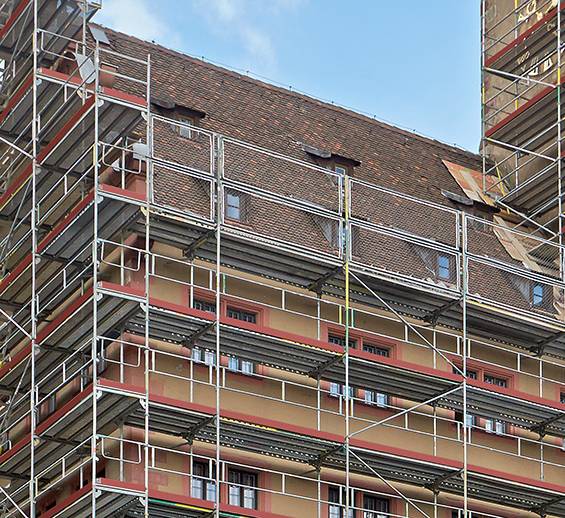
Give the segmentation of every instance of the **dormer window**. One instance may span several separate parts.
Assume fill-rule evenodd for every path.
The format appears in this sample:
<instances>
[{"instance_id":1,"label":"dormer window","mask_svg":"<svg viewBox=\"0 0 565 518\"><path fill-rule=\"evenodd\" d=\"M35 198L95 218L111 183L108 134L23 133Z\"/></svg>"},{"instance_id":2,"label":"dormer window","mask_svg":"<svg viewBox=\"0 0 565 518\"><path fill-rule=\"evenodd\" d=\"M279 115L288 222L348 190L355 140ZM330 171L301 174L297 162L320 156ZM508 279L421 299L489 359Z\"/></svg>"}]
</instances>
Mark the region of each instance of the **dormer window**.
<instances>
[{"instance_id":1,"label":"dormer window","mask_svg":"<svg viewBox=\"0 0 565 518\"><path fill-rule=\"evenodd\" d=\"M226 198L226 216L231 219L241 221L243 220L242 205L242 197L240 193L229 193L228 191Z\"/></svg>"},{"instance_id":2,"label":"dormer window","mask_svg":"<svg viewBox=\"0 0 565 518\"><path fill-rule=\"evenodd\" d=\"M443 255L439 254L438 257L438 277L444 280L449 281L451 277L450 272L450 261L448 256Z\"/></svg>"},{"instance_id":3,"label":"dormer window","mask_svg":"<svg viewBox=\"0 0 565 518\"><path fill-rule=\"evenodd\" d=\"M195 121L194 117L191 117L183 114L179 114L178 119L182 124L178 127L179 135L182 137L188 138L192 138L192 131L190 126L195 126Z\"/></svg>"}]
</instances>

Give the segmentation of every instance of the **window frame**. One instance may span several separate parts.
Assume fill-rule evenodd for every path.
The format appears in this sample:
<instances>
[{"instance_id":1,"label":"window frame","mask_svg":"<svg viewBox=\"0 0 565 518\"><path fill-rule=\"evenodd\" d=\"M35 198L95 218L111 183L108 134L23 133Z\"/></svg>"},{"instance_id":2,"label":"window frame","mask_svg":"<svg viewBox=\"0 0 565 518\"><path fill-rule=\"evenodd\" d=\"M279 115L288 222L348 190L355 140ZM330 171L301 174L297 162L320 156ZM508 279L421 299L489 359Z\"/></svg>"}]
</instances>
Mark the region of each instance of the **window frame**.
<instances>
[{"instance_id":1,"label":"window frame","mask_svg":"<svg viewBox=\"0 0 565 518\"><path fill-rule=\"evenodd\" d=\"M259 477L258 473L238 469L228 468L228 504L244 508L258 510L258 499L259 493L257 488L259 487ZM254 479L254 485L247 484L246 480ZM252 506L246 505L250 498L252 501ZM240 479L238 481L231 480L234 478Z\"/></svg>"},{"instance_id":2,"label":"window frame","mask_svg":"<svg viewBox=\"0 0 565 518\"><path fill-rule=\"evenodd\" d=\"M208 501L216 501L216 492L217 490L215 481L210 476L210 463L203 461L193 461L190 488L190 494L192 498L196 498ZM203 484L199 488L200 495L195 495L195 482L199 481ZM197 473L197 471L201 471L201 473Z\"/></svg>"}]
</instances>

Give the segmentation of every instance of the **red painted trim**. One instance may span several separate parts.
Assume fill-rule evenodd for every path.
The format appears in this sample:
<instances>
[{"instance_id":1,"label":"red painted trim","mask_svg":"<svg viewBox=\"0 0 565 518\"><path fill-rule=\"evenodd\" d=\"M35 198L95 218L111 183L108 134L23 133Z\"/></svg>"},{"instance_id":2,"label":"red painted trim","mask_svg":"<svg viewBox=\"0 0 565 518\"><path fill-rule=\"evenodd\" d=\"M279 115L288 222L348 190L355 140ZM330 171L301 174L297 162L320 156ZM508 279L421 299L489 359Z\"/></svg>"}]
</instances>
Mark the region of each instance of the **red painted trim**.
<instances>
[{"instance_id":1,"label":"red painted trim","mask_svg":"<svg viewBox=\"0 0 565 518\"><path fill-rule=\"evenodd\" d=\"M555 8L550 11L541 19L533 25L521 35L514 40L514 41L507 45L500 51L490 58L485 61L485 66L488 67L495 61L519 44L527 38L534 32L539 28L545 24L549 19L555 16L557 12L557 8ZM560 9L563 8L563 2L560 7Z\"/></svg>"},{"instance_id":2,"label":"red painted trim","mask_svg":"<svg viewBox=\"0 0 565 518\"><path fill-rule=\"evenodd\" d=\"M129 94L124 93L107 87L102 87L102 93L109 96L139 105L141 107L146 107L147 103L145 99Z\"/></svg>"},{"instance_id":3,"label":"red painted trim","mask_svg":"<svg viewBox=\"0 0 565 518\"><path fill-rule=\"evenodd\" d=\"M565 412L565 404L525 393L509 388L500 387L481 381L470 379L466 382L470 385L490 391L510 396L527 401L527 402L536 403L544 406L548 406L561 412Z\"/></svg>"},{"instance_id":4,"label":"red painted trim","mask_svg":"<svg viewBox=\"0 0 565 518\"><path fill-rule=\"evenodd\" d=\"M45 76L60 80L64 82L70 82L80 86L82 82L78 77L74 76L70 76L61 72L49 69L39 68L38 73Z\"/></svg>"},{"instance_id":5,"label":"red painted trim","mask_svg":"<svg viewBox=\"0 0 565 518\"><path fill-rule=\"evenodd\" d=\"M133 296L144 297L145 295L145 291L127 286L124 286L105 281L100 281L100 288L113 291L120 292L124 294L128 294Z\"/></svg>"},{"instance_id":6,"label":"red painted trim","mask_svg":"<svg viewBox=\"0 0 565 518\"><path fill-rule=\"evenodd\" d=\"M557 492L562 493L565 491L565 486L563 486L517 475L511 472L503 472L483 467L472 465L468 465L469 470L475 473L513 482Z\"/></svg>"},{"instance_id":7,"label":"red painted trim","mask_svg":"<svg viewBox=\"0 0 565 518\"><path fill-rule=\"evenodd\" d=\"M51 141L37 157L38 162L44 159L63 138L68 131L84 114L94 103L94 96L91 96ZM0 199L0 208L4 205L6 201L12 197L15 192L30 175L33 167L30 164L14 182L6 192Z\"/></svg>"},{"instance_id":8,"label":"red painted trim","mask_svg":"<svg viewBox=\"0 0 565 518\"><path fill-rule=\"evenodd\" d=\"M33 75L31 75L18 90L14 95L10 101L0 115L0 122L3 121L12 109L23 96L26 90L30 87L32 83Z\"/></svg>"},{"instance_id":9,"label":"red painted trim","mask_svg":"<svg viewBox=\"0 0 565 518\"><path fill-rule=\"evenodd\" d=\"M91 297L93 293L93 286L88 291L81 296L73 303L60 315L37 336L37 343L41 344L42 340L51 334L52 331L60 326L63 321L65 320L73 313Z\"/></svg>"},{"instance_id":10,"label":"red painted trim","mask_svg":"<svg viewBox=\"0 0 565 518\"><path fill-rule=\"evenodd\" d=\"M91 394L93 390L92 384L76 396L61 408L50 416L36 428L36 433L40 433L43 431L69 411L74 406ZM31 441L31 436L29 433L15 445L0 456L0 465L9 457L14 455Z\"/></svg>"},{"instance_id":11,"label":"red painted trim","mask_svg":"<svg viewBox=\"0 0 565 518\"><path fill-rule=\"evenodd\" d=\"M208 509L212 510L214 507L214 502L195 498L179 494L165 492L153 489L149 489L148 494L149 498L175 503L188 506L192 506L197 508Z\"/></svg>"},{"instance_id":12,"label":"red painted trim","mask_svg":"<svg viewBox=\"0 0 565 518\"><path fill-rule=\"evenodd\" d=\"M13 271L0 282L0 293L2 293L6 288L10 286L12 282L18 278L24 270L31 265L32 254L30 252L20 263Z\"/></svg>"},{"instance_id":13,"label":"red painted trim","mask_svg":"<svg viewBox=\"0 0 565 518\"><path fill-rule=\"evenodd\" d=\"M82 488L65 499L45 513L38 516L41 518L50 518L64 509L70 506L79 500L87 494L92 490L92 481Z\"/></svg>"},{"instance_id":14,"label":"red painted trim","mask_svg":"<svg viewBox=\"0 0 565 518\"><path fill-rule=\"evenodd\" d=\"M49 143L37 157L37 161L40 162L59 144L75 125L90 109L94 104L94 96L90 96L73 116Z\"/></svg>"},{"instance_id":15,"label":"red painted trim","mask_svg":"<svg viewBox=\"0 0 565 518\"><path fill-rule=\"evenodd\" d=\"M4 376L31 353L31 344L29 344L12 358L11 360L0 369L0 380Z\"/></svg>"},{"instance_id":16,"label":"red painted trim","mask_svg":"<svg viewBox=\"0 0 565 518\"><path fill-rule=\"evenodd\" d=\"M97 487L103 486L116 489L116 488L129 490L143 492L145 491L145 486L137 484L123 481L118 481L113 479L105 478L98 479Z\"/></svg>"},{"instance_id":17,"label":"red painted trim","mask_svg":"<svg viewBox=\"0 0 565 518\"><path fill-rule=\"evenodd\" d=\"M490 137L494 133L507 124L512 120L535 104L550 93L554 88L550 86L541 91L540 93L535 96L526 103L506 117L494 126L485 132L485 137ZM565 77L561 79L561 84L563 84Z\"/></svg>"},{"instance_id":18,"label":"red painted trim","mask_svg":"<svg viewBox=\"0 0 565 518\"><path fill-rule=\"evenodd\" d=\"M146 201L146 196L142 194L136 193L132 191L123 189L113 186L105 184L100 184L100 190L111 194L115 194L123 197L127 197L133 199L144 202Z\"/></svg>"},{"instance_id":19,"label":"red painted trim","mask_svg":"<svg viewBox=\"0 0 565 518\"><path fill-rule=\"evenodd\" d=\"M6 33L17 19L23 10L32 0L23 0L12 15L8 20L5 25L0 32L0 41L4 37Z\"/></svg>"},{"instance_id":20,"label":"red painted trim","mask_svg":"<svg viewBox=\"0 0 565 518\"><path fill-rule=\"evenodd\" d=\"M0 456L0 465L4 463L8 458L14 455L25 446L31 442L31 437L29 434L19 441L11 448L1 455Z\"/></svg>"},{"instance_id":21,"label":"red painted trim","mask_svg":"<svg viewBox=\"0 0 565 518\"><path fill-rule=\"evenodd\" d=\"M4 206L6 202L10 199L21 186L25 181L26 179L30 177L32 169L30 164L22 173L11 185L2 197L0 197L0 210Z\"/></svg>"},{"instance_id":22,"label":"red painted trim","mask_svg":"<svg viewBox=\"0 0 565 518\"><path fill-rule=\"evenodd\" d=\"M349 349L349 355L369 360L376 363L380 363L422 374L431 376L442 379L457 382L462 382L462 377L456 374L404 361L386 357L354 349Z\"/></svg>"},{"instance_id":23,"label":"red painted trim","mask_svg":"<svg viewBox=\"0 0 565 518\"><path fill-rule=\"evenodd\" d=\"M62 407L51 415L36 428L36 433L39 434L46 430L50 426L69 412L82 401L93 393L93 385L91 384L81 392L74 397L67 403Z\"/></svg>"},{"instance_id":24,"label":"red painted trim","mask_svg":"<svg viewBox=\"0 0 565 518\"><path fill-rule=\"evenodd\" d=\"M117 382L112 380L104 379L99 379L99 386L104 388L104 387L112 389L128 391L142 396L146 395L144 391L140 390L140 387L134 385Z\"/></svg>"}]
</instances>

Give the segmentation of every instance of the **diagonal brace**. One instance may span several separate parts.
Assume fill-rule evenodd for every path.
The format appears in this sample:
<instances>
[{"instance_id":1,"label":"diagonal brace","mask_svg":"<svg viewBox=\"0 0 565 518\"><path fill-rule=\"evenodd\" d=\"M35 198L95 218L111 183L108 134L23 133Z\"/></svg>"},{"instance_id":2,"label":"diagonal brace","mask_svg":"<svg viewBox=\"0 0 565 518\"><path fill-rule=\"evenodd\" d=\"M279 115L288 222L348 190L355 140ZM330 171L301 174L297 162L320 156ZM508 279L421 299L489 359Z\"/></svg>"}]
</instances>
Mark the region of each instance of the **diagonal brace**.
<instances>
[{"instance_id":1,"label":"diagonal brace","mask_svg":"<svg viewBox=\"0 0 565 518\"><path fill-rule=\"evenodd\" d=\"M451 366L459 370L459 368L432 343L414 326L407 320L390 304L381 297L370 287L354 273L349 273L353 277L367 290L389 310L403 323L422 339L427 346L432 349Z\"/></svg>"},{"instance_id":2,"label":"diagonal brace","mask_svg":"<svg viewBox=\"0 0 565 518\"><path fill-rule=\"evenodd\" d=\"M318 455L315 460L309 462L309 464L313 466L317 472L320 472L322 465L325 461L328 458L335 453L336 453L344 448L344 444L341 444L323 453Z\"/></svg>"},{"instance_id":3,"label":"diagonal brace","mask_svg":"<svg viewBox=\"0 0 565 518\"><path fill-rule=\"evenodd\" d=\"M323 285L332 278L344 268L342 266L338 266L321 277L315 281L308 287L308 291L315 291L319 297L321 297L322 289Z\"/></svg>"},{"instance_id":4,"label":"diagonal brace","mask_svg":"<svg viewBox=\"0 0 565 518\"><path fill-rule=\"evenodd\" d=\"M339 362L339 361L344 359L344 355L340 354L323 363L308 373L308 376L312 378L317 379L328 369Z\"/></svg>"},{"instance_id":5,"label":"diagonal brace","mask_svg":"<svg viewBox=\"0 0 565 518\"><path fill-rule=\"evenodd\" d=\"M188 429L187 432L181 434L181 437L186 440L189 445L192 445L195 438L198 433L201 429L215 421L216 416L213 416L201 421Z\"/></svg>"},{"instance_id":6,"label":"diagonal brace","mask_svg":"<svg viewBox=\"0 0 565 518\"><path fill-rule=\"evenodd\" d=\"M194 333L189 337L181 342L181 345L184 347L189 348L195 345L196 341L203 336L208 332L214 328L216 324L215 320L214 322L211 322Z\"/></svg>"},{"instance_id":7,"label":"diagonal brace","mask_svg":"<svg viewBox=\"0 0 565 518\"><path fill-rule=\"evenodd\" d=\"M349 436L350 438L356 435L375 427L386 423L397 418L414 411L423 406L430 405L434 402L447 396L458 391L462 389L462 385L458 385L458 386L444 393L438 395L434 397L402 411L389 417L365 427L350 434Z\"/></svg>"},{"instance_id":8,"label":"diagonal brace","mask_svg":"<svg viewBox=\"0 0 565 518\"><path fill-rule=\"evenodd\" d=\"M188 247L183 251L183 256L190 260L194 259L195 254L197 249L205 243L210 239L216 235L216 229L213 229L203 235L195 241Z\"/></svg>"},{"instance_id":9,"label":"diagonal brace","mask_svg":"<svg viewBox=\"0 0 565 518\"><path fill-rule=\"evenodd\" d=\"M438 494L440 490L440 487L442 483L455 477L460 476L463 472L463 468L455 472L448 473L438 478L431 483L423 487L429 490L436 494Z\"/></svg>"},{"instance_id":10,"label":"diagonal brace","mask_svg":"<svg viewBox=\"0 0 565 518\"><path fill-rule=\"evenodd\" d=\"M544 437L546 433L547 426L560 420L565 417L565 413L560 414L531 427L529 430L540 435L540 439Z\"/></svg>"},{"instance_id":11,"label":"diagonal brace","mask_svg":"<svg viewBox=\"0 0 565 518\"><path fill-rule=\"evenodd\" d=\"M447 303L431 313L422 320L433 325L434 326L436 325L441 315L461 302L462 297L454 300Z\"/></svg>"}]
</instances>

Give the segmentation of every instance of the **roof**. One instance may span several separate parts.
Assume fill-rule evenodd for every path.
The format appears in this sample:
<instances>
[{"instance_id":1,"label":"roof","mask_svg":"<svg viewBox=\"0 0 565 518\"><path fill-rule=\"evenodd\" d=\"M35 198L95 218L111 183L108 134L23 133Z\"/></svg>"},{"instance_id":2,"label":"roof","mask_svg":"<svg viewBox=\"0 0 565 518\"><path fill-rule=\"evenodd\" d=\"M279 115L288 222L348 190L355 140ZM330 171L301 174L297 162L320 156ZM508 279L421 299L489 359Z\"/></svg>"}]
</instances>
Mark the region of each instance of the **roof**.
<instances>
[{"instance_id":1,"label":"roof","mask_svg":"<svg viewBox=\"0 0 565 518\"><path fill-rule=\"evenodd\" d=\"M206 113L206 117L200 121L200 127L302 160L316 163L317 158L303 150L304 145L329 151L362 163L354 169L356 177L375 184L437 203L453 206L441 193L442 189L461 195L465 194L441 160L446 160L463 167L478 171L482 171L482 159L479 155L403 130L349 110L317 100L302 94L257 80L160 46L105 28L106 34L114 51L142 59L151 54L151 97Z\"/></svg>"}]
</instances>

